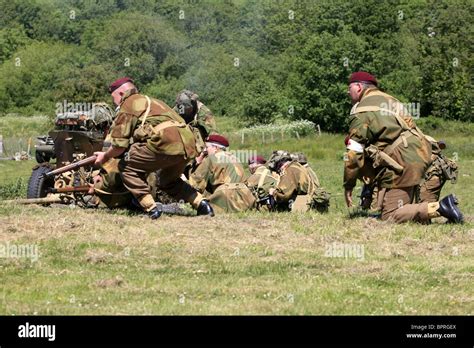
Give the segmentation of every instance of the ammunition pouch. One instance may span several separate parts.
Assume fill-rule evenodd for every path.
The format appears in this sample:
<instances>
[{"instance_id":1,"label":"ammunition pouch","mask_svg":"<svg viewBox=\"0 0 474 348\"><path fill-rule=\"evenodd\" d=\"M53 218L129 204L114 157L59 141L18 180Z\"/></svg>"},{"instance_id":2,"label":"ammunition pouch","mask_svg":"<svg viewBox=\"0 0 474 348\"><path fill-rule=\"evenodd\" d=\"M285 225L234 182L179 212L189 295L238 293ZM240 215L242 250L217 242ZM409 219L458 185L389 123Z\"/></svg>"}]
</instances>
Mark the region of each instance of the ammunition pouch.
<instances>
[{"instance_id":1,"label":"ammunition pouch","mask_svg":"<svg viewBox=\"0 0 474 348\"><path fill-rule=\"evenodd\" d=\"M447 158L442 155L437 155L439 156L435 159L426 173L425 180L428 180L435 175L439 175L442 181L451 181L452 184L455 184L457 182L458 172L458 166L456 162Z\"/></svg>"},{"instance_id":2,"label":"ammunition pouch","mask_svg":"<svg viewBox=\"0 0 474 348\"><path fill-rule=\"evenodd\" d=\"M310 210L316 210L321 213L329 212L328 211L330 204L330 193L323 188L319 187L320 188L316 188L312 194L301 195L297 195L295 200L291 205L291 212L306 212Z\"/></svg>"},{"instance_id":3,"label":"ammunition pouch","mask_svg":"<svg viewBox=\"0 0 474 348\"><path fill-rule=\"evenodd\" d=\"M311 198L310 207L322 213L328 211L330 204L330 193L320 186L319 188L316 188Z\"/></svg>"}]
</instances>

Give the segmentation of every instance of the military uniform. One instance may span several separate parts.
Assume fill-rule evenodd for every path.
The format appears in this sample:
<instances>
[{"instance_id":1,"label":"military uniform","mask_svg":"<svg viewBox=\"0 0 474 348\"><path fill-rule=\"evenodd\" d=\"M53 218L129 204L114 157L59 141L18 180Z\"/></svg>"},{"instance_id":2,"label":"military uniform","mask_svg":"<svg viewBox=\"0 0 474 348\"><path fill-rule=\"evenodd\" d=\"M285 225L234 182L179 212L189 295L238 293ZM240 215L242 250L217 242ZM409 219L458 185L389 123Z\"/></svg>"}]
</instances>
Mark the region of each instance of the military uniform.
<instances>
[{"instance_id":1,"label":"military uniform","mask_svg":"<svg viewBox=\"0 0 474 348\"><path fill-rule=\"evenodd\" d=\"M354 105L349 119L350 129L346 142L348 150L346 156L344 172L344 187L351 190L356 184L357 178L362 179L362 169L368 160L368 167L375 168L373 180L378 188L377 202L382 214L381 218L385 220L390 218L397 222L411 221L425 221L432 217L440 216L436 211L438 206L432 203L412 204L415 188L420 182L431 160L431 149L424 136L416 127L408 114L404 112L401 103L391 96L373 87L365 90L360 98L360 102Z\"/></svg>"},{"instance_id":2,"label":"military uniform","mask_svg":"<svg viewBox=\"0 0 474 348\"><path fill-rule=\"evenodd\" d=\"M427 136L428 139L431 143L432 147L432 163L426 172L423 180L419 187L419 202L436 202L439 200L441 191L446 181L449 180L453 183L456 183L458 167L455 162L447 158L442 154L442 150L438 142L434 139Z\"/></svg>"},{"instance_id":3,"label":"military uniform","mask_svg":"<svg viewBox=\"0 0 474 348\"><path fill-rule=\"evenodd\" d=\"M267 168L265 165L260 165L251 176L247 179L246 183L247 185L254 195L257 201L256 206L258 210L264 211L268 211L269 207L265 204L263 204L263 200L269 196L270 188L276 188L280 178L280 176L276 173Z\"/></svg>"},{"instance_id":4,"label":"military uniform","mask_svg":"<svg viewBox=\"0 0 474 348\"><path fill-rule=\"evenodd\" d=\"M244 211L253 208L255 202L255 198L244 182L245 178L244 168L231 153L224 151L219 151L214 154L209 155L194 169L190 171L189 183L197 190L201 193L208 192L205 196L209 201L216 212L231 212Z\"/></svg>"},{"instance_id":5,"label":"military uniform","mask_svg":"<svg viewBox=\"0 0 474 348\"><path fill-rule=\"evenodd\" d=\"M129 149L118 164L124 185L139 202L145 211L150 211L155 208L156 204L148 186L146 178L149 173L156 171L159 179L159 188L176 199L189 202L195 207L199 206L202 196L188 184L181 180L180 176L187 163L197 156L195 139L192 130L187 126L181 117L162 101L139 94L136 89L130 89L123 95L118 113L111 130L111 146Z\"/></svg>"},{"instance_id":6,"label":"military uniform","mask_svg":"<svg viewBox=\"0 0 474 348\"><path fill-rule=\"evenodd\" d=\"M280 180L275 190L274 196L278 206L290 209L294 211L296 210L300 211L301 210L305 211L309 209L312 197L319 185L310 174L307 169L296 161L292 161L284 164L280 170Z\"/></svg>"}]
</instances>

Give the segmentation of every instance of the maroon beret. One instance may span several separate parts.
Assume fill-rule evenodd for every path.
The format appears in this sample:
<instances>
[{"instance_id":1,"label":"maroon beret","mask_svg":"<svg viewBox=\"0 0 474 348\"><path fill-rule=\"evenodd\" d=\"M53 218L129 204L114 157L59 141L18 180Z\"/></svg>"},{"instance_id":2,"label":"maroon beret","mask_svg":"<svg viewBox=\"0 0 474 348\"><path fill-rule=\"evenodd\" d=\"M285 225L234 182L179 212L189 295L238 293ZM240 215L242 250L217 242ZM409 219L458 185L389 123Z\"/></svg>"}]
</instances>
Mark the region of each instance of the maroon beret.
<instances>
[{"instance_id":1,"label":"maroon beret","mask_svg":"<svg viewBox=\"0 0 474 348\"><path fill-rule=\"evenodd\" d=\"M262 156L251 156L248 161L248 164L265 164L266 162L265 158Z\"/></svg>"},{"instance_id":2,"label":"maroon beret","mask_svg":"<svg viewBox=\"0 0 474 348\"><path fill-rule=\"evenodd\" d=\"M206 142L213 143L226 147L229 147L229 143L227 139L223 136L216 134L212 134L214 135L210 135L206 140Z\"/></svg>"},{"instance_id":3,"label":"maroon beret","mask_svg":"<svg viewBox=\"0 0 474 348\"><path fill-rule=\"evenodd\" d=\"M134 82L131 78L127 77L123 77L116 80L112 83L110 84L109 89L109 93L112 93L117 89L124 84L128 82L134 83Z\"/></svg>"},{"instance_id":4,"label":"maroon beret","mask_svg":"<svg viewBox=\"0 0 474 348\"><path fill-rule=\"evenodd\" d=\"M354 82L368 82L373 84L376 86L378 86L378 82L376 78L372 75L366 72L362 71L360 71L352 73L349 79L349 84L353 83Z\"/></svg>"}]
</instances>

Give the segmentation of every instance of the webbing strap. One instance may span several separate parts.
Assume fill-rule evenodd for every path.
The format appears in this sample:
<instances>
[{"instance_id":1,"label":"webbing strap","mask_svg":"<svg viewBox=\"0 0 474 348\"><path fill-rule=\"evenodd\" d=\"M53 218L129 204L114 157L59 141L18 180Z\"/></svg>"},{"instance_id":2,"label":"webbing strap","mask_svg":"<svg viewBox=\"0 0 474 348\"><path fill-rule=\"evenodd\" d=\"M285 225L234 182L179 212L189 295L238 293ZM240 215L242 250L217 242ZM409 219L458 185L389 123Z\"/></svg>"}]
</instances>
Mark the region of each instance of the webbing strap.
<instances>
[{"instance_id":1,"label":"webbing strap","mask_svg":"<svg viewBox=\"0 0 474 348\"><path fill-rule=\"evenodd\" d=\"M147 101L147 108L144 115L141 125L143 127L146 120L146 118L147 118L151 108L151 101L149 97L145 95L145 97Z\"/></svg>"},{"instance_id":2,"label":"webbing strap","mask_svg":"<svg viewBox=\"0 0 474 348\"><path fill-rule=\"evenodd\" d=\"M386 147L383 151L385 153L390 156L392 155L394 151L399 145L403 143L404 147L407 148L408 146L407 138L413 135L413 133L408 130L407 130L403 132L402 132L398 138L391 144Z\"/></svg>"},{"instance_id":3,"label":"webbing strap","mask_svg":"<svg viewBox=\"0 0 474 348\"><path fill-rule=\"evenodd\" d=\"M263 186L266 175L269 173L269 169L265 168L264 169L260 175L259 181L257 187L257 188L261 188Z\"/></svg>"},{"instance_id":4,"label":"webbing strap","mask_svg":"<svg viewBox=\"0 0 474 348\"><path fill-rule=\"evenodd\" d=\"M173 126L182 127L186 126L186 124L173 120L169 120L167 121L161 122L161 123L153 127L153 132L157 134L159 132L165 129Z\"/></svg>"}]
</instances>

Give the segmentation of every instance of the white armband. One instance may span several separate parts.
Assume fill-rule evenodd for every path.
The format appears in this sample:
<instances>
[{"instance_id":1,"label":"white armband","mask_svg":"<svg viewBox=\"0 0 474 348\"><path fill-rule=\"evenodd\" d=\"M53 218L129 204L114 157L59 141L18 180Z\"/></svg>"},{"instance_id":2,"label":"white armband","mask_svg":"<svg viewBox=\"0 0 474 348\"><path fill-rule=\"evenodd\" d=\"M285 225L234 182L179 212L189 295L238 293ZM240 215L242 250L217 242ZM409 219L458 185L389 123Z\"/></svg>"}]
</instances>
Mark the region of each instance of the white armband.
<instances>
[{"instance_id":1,"label":"white armband","mask_svg":"<svg viewBox=\"0 0 474 348\"><path fill-rule=\"evenodd\" d=\"M349 139L347 144L346 147L349 150L351 150L357 153L363 153L364 149L364 146L361 144L352 139Z\"/></svg>"}]
</instances>

